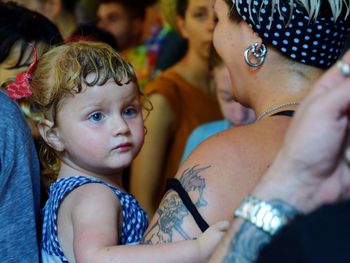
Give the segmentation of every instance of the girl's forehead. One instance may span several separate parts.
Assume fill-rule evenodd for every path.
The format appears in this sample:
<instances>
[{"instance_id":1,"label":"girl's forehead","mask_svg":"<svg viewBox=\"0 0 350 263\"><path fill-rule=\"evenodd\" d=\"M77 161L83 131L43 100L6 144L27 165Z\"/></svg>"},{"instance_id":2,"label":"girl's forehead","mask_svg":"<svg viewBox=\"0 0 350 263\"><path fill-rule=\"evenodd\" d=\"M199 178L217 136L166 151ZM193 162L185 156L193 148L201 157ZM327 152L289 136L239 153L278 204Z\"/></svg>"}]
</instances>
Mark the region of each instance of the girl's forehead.
<instances>
[{"instance_id":1,"label":"girl's forehead","mask_svg":"<svg viewBox=\"0 0 350 263\"><path fill-rule=\"evenodd\" d=\"M126 101L130 101L139 98L138 88L135 84L131 82L123 85L119 85L112 79L101 85L97 85L90 87L85 85L80 92L75 94L67 94L62 100L62 104L71 108L77 109L78 111L83 109L89 107L95 106L106 107L113 104L122 104Z\"/></svg>"}]
</instances>

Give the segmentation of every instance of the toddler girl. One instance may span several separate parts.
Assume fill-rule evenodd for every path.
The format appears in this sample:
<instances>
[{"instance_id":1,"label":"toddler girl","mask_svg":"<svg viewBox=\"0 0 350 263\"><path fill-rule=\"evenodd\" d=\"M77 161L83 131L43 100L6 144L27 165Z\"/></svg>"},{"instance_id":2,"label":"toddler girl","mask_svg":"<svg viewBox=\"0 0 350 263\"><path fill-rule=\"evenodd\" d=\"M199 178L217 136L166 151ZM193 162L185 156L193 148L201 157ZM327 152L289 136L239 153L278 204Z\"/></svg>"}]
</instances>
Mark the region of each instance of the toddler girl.
<instances>
[{"instance_id":1,"label":"toddler girl","mask_svg":"<svg viewBox=\"0 0 350 263\"><path fill-rule=\"evenodd\" d=\"M40 59L30 79L31 99L37 108L42 112L43 118L38 125L40 134L46 145L41 152L41 159L51 167L59 167L57 181L50 186L49 197L43 211L42 255L43 262L198 262L206 261L210 253L221 239L228 226L227 222L218 223L196 240L160 245L148 245L130 246L139 243L147 226L147 216L134 198L123 190L121 177L124 168L128 167L139 151L143 143L144 133L142 110L146 108L133 71L131 66L126 62L108 45L90 42L76 42L53 48Z\"/></svg>"}]
</instances>

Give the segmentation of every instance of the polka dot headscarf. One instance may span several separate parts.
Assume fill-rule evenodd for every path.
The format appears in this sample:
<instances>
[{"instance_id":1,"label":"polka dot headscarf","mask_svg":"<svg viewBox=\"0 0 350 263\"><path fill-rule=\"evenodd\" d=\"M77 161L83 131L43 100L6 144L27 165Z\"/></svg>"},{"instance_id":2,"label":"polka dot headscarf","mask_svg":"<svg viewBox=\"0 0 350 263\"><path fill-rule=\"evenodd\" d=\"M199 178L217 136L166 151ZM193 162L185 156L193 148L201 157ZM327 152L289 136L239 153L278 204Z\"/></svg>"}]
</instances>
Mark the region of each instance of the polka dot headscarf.
<instances>
[{"instance_id":1,"label":"polka dot headscarf","mask_svg":"<svg viewBox=\"0 0 350 263\"><path fill-rule=\"evenodd\" d=\"M295 2L286 0L282 1L260 0L237 0L237 12L262 39L272 45L281 52L292 59L300 62L321 68L328 68L336 61L342 52L346 38L350 32L350 23L349 19L345 20L345 16L340 16L335 20L330 12L324 12L316 19L310 18L306 10L301 6ZM273 7L271 2L276 2ZM235 6L235 0L232 0Z\"/></svg>"}]
</instances>

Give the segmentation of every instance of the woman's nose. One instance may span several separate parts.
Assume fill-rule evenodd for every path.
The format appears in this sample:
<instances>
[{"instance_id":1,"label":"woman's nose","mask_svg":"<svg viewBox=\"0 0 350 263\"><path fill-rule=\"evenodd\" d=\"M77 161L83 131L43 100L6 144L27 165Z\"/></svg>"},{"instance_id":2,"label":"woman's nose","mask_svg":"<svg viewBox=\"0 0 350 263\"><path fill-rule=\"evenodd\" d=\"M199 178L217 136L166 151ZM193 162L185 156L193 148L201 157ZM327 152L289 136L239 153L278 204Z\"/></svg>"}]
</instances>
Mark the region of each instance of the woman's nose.
<instances>
[{"instance_id":1,"label":"woman's nose","mask_svg":"<svg viewBox=\"0 0 350 263\"><path fill-rule=\"evenodd\" d=\"M216 21L214 20L216 19L214 14L210 15L208 20L207 23L207 27L210 32L213 32L215 28Z\"/></svg>"}]
</instances>

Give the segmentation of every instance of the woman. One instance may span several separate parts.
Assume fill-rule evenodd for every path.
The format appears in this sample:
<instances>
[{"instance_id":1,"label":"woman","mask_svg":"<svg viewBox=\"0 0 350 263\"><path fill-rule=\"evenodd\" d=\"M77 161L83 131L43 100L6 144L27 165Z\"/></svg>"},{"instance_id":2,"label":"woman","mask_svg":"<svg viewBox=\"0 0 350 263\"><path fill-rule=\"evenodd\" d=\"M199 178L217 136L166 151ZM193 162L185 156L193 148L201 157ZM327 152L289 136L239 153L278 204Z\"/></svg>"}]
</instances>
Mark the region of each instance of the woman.
<instances>
[{"instance_id":1,"label":"woman","mask_svg":"<svg viewBox=\"0 0 350 263\"><path fill-rule=\"evenodd\" d=\"M218 220L232 219L233 213L241 201L251 190L274 159L282 143L285 132L288 127L293 112L325 69L334 63L341 52L346 35L350 32L349 24L349 0L331 0L319 2L315 1L270 1L260 0L231 2L233 1L216 0L213 6L218 18L213 37L216 49L230 70L234 96L238 102L253 109L257 116L257 121L253 124L229 130L211 138L200 145L181 167L176 176L180 183L176 185L178 194L173 189L167 193L151 223L145 238L145 243L170 242L197 237L199 233ZM184 196L182 202L179 195Z\"/></svg>"},{"instance_id":2,"label":"woman","mask_svg":"<svg viewBox=\"0 0 350 263\"><path fill-rule=\"evenodd\" d=\"M211 84L208 63L210 47L214 25L214 14L209 1L205 0L178 0L176 3L178 27L179 32L188 40L188 49L184 57L176 64L160 75L146 87L145 91L153 105L153 110L145 122L147 133L144 146L132 166L131 183L131 191L140 202L141 206L152 216L164 192L166 178L173 177L177 171L187 138L193 129L203 123L216 120L221 118L220 110Z\"/></svg>"}]
</instances>

